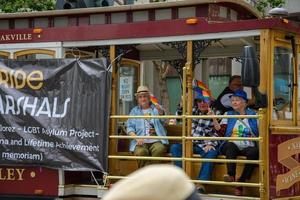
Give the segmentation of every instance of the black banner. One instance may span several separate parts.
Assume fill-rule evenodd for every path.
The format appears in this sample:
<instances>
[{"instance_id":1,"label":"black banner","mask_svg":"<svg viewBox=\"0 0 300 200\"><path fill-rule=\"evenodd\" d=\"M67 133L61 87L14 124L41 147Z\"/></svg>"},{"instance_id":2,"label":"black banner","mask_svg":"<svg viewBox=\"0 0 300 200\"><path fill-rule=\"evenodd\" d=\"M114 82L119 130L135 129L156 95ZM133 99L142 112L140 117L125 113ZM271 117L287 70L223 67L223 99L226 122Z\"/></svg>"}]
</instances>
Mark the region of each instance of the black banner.
<instances>
[{"instance_id":1,"label":"black banner","mask_svg":"<svg viewBox=\"0 0 300 200\"><path fill-rule=\"evenodd\" d=\"M0 60L0 154L1 164L16 165L14 164L43 166L53 168L60 168L70 170L97 170L106 171L107 166L108 142L108 127L110 100L111 78L111 74L107 68L106 59L89 60L67 59L45 59L30 61L4 60Z\"/></svg>"}]
</instances>

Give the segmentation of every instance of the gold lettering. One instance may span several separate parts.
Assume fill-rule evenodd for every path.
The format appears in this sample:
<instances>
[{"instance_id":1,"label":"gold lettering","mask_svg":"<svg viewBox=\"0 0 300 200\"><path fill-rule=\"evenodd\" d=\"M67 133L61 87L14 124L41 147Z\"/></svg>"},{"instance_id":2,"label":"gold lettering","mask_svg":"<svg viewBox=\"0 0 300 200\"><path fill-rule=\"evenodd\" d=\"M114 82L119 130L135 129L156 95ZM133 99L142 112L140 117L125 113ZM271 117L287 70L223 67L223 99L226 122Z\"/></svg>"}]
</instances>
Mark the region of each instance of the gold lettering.
<instances>
[{"instance_id":1,"label":"gold lettering","mask_svg":"<svg viewBox=\"0 0 300 200\"><path fill-rule=\"evenodd\" d=\"M32 40L32 34L28 34L28 40Z\"/></svg>"},{"instance_id":2,"label":"gold lettering","mask_svg":"<svg viewBox=\"0 0 300 200\"><path fill-rule=\"evenodd\" d=\"M15 73L14 77L15 87L17 89L19 89L24 88L24 87L26 83L26 81L24 77L26 77L26 76L25 72L21 70L17 70Z\"/></svg>"},{"instance_id":3,"label":"gold lettering","mask_svg":"<svg viewBox=\"0 0 300 200\"><path fill-rule=\"evenodd\" d=\"M43 73L40 71L34 70L36 71L32 71L28 76L27 79L27 83L29 87L35 90L37 90L41 88L43 84ZM39 82L38 84L34 85L33 86L32 82Z\"/></svg>"},{"instance_id":4,"label":"gold lettering","mask_svg":"<svg viewBox=\"0 0 300 200\"><path fill-rule=\"evenodd\" d=\"M23 174L25 170L26 169L20 169L16 168L16 170L18 174L18 179L16 179L21 181L25 179L23 179Z\"/></svg>"},{"instance_id":5,"label":"gold lettering","mask_svg":"<svg viewBox=\"0 0 300 200\"><path fill-rule=\"evenodd\" d=\"M300 148L300 144L298 143L292 143L291 146L292 146L292 150L298 150Z\"/></svg>"},{"instance_id":6,"label":"gold lettering","mask_svg":"<svg viewBox=\"0 0 300 200\"><path fill-rule=\"evenodd\" d=\"M9 76L8 75L6 70L4 70L0 69L0 85L3 84L7 87L8 87Z\"/></svg>"},{"instance_id":7,"label":"gold lettering","mask_svg":"<svg viewBox=\"0 0 300 200\"><path fill-rule=\"evenodd\" d=\"M14 74L14 70L11 70L10 73L10 80L9 78L10 82L10 87L13 88L14 86L13 80Z\"/></svg>"},{"instance_id":8,"label":"gold lettering","mask_svg":"<svg viewBox=\"0 0 300 200\"><path fill-rule=\"evenodd\" d=\"M2 168L0 168L0 180L6 180L7 177L5 176L2 170Z\"/></svg>"},{"instance_id":9,"label":"gold lettering","mask_svg":"<svg viewBox=\"0 0 300 200\"><path fill-rule=\"evenodd\" d=\"M0 67L0 85L2 84L7 87L15 87L16 89L20 89L25 87L27 82L28 87L29 87L34 90L36 90L40 89L43 85L43 75L42 71L36 70L35 70L31 72L27 75L24 71L20 69L18 70L11 70L1 69Z\"/></svg>"},{"instance_id":10,"label":"gold lettering","mask_svg":"<svg viewBox=\"0 0 300 200\"><path fill-rule=\"evenodd\" d=\"M5 40L8 41L10 40L10 35L5 35Z\"/></svg>"},{"instance_id":11,"label":"gold lettering","mask_svg":"<svg viewBox=\"0 0 300 200\"><path fill-rule=\"evenodd\" d=\"M12 168L7 168L7 180L15 180L15 175L14 177L15 173L14 174L15 170Z\"/></svg>"},{"instance_id":12,"label":"gold lettering","mask_svg":"<svg viewBox=\"0 0 300 200\"><path fill-rule=\"evenodd\" d=\"M295 137L297 138L294 138L278 144L278 163L280 163L286 167L289 171L282 174L278 174L276 178L276 192L278 192L281 190L290 188L291 186L300 181L300 164L297 159L295 159L294 155L298 155L300 152L300 144L299 137Z\"/></svg>"},{"instance_id":13,"label":"gold lettering","mask_svg":"<svg viewBox=\"0 0 300 200\"><path fill-rule=\"evenodd\" d=\"M23 175L23 174L25 170L26 169L20 168L0 168L0 180L6 180L13 181L15 180L22 181L24 180Z\"/></svg>"}]
</instances>

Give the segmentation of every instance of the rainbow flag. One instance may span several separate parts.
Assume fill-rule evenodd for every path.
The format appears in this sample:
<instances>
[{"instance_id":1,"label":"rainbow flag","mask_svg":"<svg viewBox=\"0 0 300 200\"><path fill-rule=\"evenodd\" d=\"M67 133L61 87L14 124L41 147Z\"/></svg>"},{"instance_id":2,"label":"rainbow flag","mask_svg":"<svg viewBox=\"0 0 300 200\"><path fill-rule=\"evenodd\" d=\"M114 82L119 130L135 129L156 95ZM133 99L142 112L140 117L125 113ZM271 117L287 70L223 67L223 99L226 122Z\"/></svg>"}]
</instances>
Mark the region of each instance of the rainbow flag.
<instances>
[{"instance_id":1,"label":"rainbow flag","mask_svg":"<svg viewBox=\"0 0 300 200\"><path fill-rule=\"evenodd\" d=\"M205 98L210 98L211 96L210 91L204 90L203 89L202 94Z\"/></svg>"},{"instance_id":2,"label":"rainbow flag","mask_svg":"<svg viewBox=\"0 0 300 200\"><path fill-rule=\"evenodd\" d=\"M150 102L151 100L152 104L157 105L160 104L157 102L159 102L157 98L152 94L150 94Z\"/></svg>"},{"instance_id":3,"label":"rainbow flag","mask_svg":"<svg viewBox=\"0 0 300 200\"><path fill-rule=\"evenodd\" d=\"M196 94L195 93L195 97L196 97L200 98L199 97L204 99L205 102L210 102L210 101L212 97L211 92L207 86L208 85L205 85L202 81L194 80L193 83L193 90L194 90Z\"/></svg>"},{"instance_id":4,"label":"rainbow flag","mask_svg":"<svg viewBox=\"0 0 300 200\"><path fill-rule=\"evenodd\" d=\"M209 89L202 81L194 80L193 85L193 89L194 91L199 93L203 95L206 98L210 98L212 97L211 92Z\"/></svg>"},{"instance_id":5,"label":"rainbow flag","mask_svg":"<svg viewBox=\"0 0 300 200\"><path fill-rule=\"evenodd\" d=\"M197 87L203 90L209 90L207 86L201 81L194 80L194 84L193 87Z\"/></svg>"}]
</instances>

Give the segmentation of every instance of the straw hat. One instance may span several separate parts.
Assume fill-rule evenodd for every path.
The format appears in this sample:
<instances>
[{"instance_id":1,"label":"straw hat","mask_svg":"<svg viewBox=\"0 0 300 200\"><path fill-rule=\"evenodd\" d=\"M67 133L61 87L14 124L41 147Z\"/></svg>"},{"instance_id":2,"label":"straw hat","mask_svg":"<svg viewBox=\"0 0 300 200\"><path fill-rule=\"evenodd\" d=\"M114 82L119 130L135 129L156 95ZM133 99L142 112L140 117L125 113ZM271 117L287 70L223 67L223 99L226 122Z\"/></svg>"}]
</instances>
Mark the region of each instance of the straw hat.
<instances>
[{"instance_id":1,"label":"straw hat","mask_svg":"<svg viewBox=\"0 0 300 200\"><path fill-rule=\"evenodd\" d=\"M194 185L190 181L186 174L179 168L175 166L171 165L165 165L162 164L158 165L150 165L139 170L133 173L127 178L120 181L113 186L108 193L104 196L103 200L200 200L200 197L196 191Z\"/></svg>"},{"instance_id":2,"label":"straw hat","mask_svg":"<svg viewBox=\"0 0 300 200\"><path fill-rule=\"evenodd\" d=\"M135 95L136 96L141 93L150 93L150 92L147 86L139 86Z\"/></svg>"}]
</instances>

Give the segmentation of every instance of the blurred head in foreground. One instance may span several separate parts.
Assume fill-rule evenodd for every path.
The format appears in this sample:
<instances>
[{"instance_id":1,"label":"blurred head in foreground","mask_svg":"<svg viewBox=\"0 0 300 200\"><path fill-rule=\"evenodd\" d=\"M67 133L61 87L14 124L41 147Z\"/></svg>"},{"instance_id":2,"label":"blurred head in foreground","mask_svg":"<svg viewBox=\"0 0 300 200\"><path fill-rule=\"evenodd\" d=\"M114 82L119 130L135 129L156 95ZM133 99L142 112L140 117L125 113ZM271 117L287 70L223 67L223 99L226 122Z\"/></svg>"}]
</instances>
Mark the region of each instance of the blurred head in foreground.
<instances>
[{"instance_id":1,"label":"blurred head in foreground","mask_svg":"<svg viewBox=\"0 0 300 200\"><path fill-rule=\"evenodd\" d=\"M115 184L104 197L104 200L168 200L166 199L175 200L201 200L197 192L196 192L194 184L190 181L186 174L179 168L172 165L164 165L150 165L139 170L135 172L128 176L128 178L122 180Z\"/></svg>"}]
</instances>

